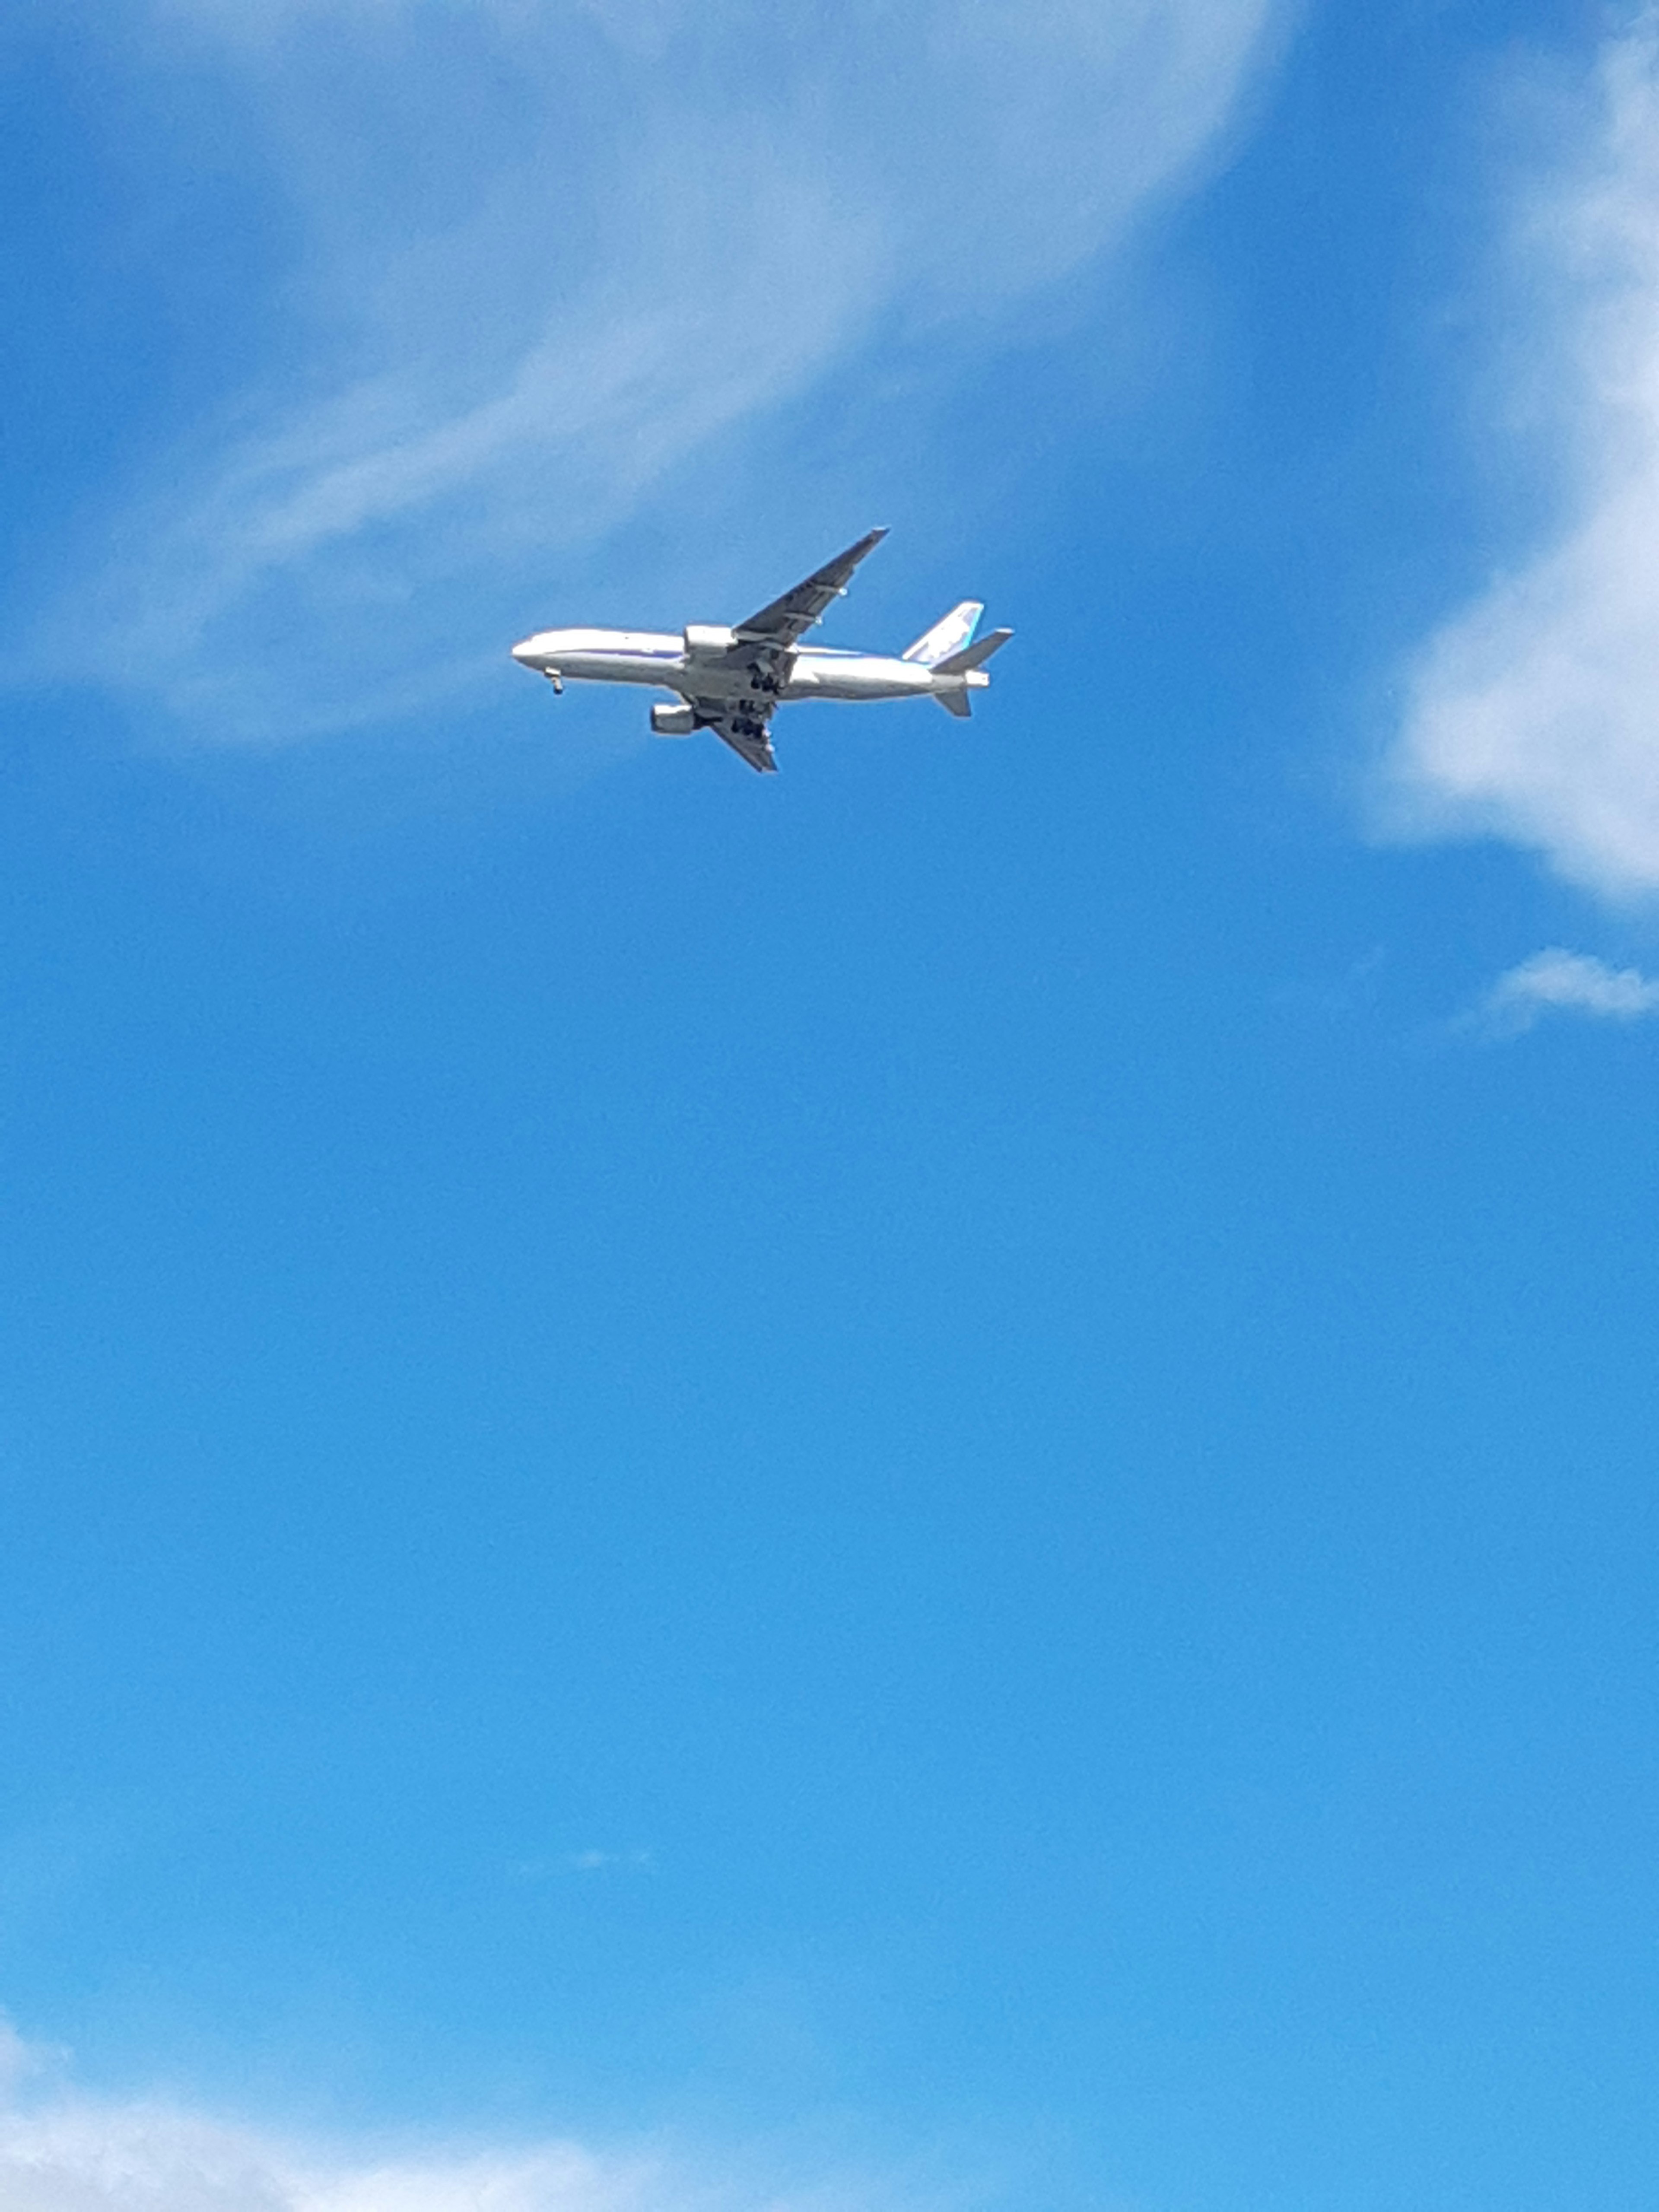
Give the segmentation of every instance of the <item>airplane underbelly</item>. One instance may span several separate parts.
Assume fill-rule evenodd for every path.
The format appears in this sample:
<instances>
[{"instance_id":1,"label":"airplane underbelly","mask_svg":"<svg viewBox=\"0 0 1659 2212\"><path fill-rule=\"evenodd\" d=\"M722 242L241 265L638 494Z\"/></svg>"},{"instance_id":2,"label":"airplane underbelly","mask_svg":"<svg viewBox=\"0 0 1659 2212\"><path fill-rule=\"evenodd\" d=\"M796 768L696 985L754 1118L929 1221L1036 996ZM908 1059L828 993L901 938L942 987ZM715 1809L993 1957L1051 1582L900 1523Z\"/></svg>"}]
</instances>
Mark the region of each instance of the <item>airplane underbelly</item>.
<instances>
[{"instance_id":1,"label":"airplane underbelly","mask_svg":"<svg viewBox=\"0 0 1659 2212\"><path fill-rule=\"evenodd\" d=\"M671 683L686 696L714 700L734 700L752 695L756 690L755 678L745 667L727 667L719 664L695 663L689 666L683 664L664 680Z\"/></svg>"},{"instance_id":2,"label":"airplane underbelly","mask_svg":"<svg viewBox=\"0 0 1659 2212\"><path fill-rule=\"evenodd\" d=\"M783 695L786 699L820 698L842 701L893 699L926 694L932 688L927 672L897 661L850 657L798 664Z\"/></svg>"},{"instance_id":3,"label":"airplane underbelly","mask_svg":"<svg viewBox=\"0 0 1659 2212\"><path fill-rule=\"evenodd\" d=\"M672 687L678 681L681 672L678 662L640 657L587 653L559 655L558 665L562 674L568 678L615 683L627 683Z\"/></svg>"}]
</instances>

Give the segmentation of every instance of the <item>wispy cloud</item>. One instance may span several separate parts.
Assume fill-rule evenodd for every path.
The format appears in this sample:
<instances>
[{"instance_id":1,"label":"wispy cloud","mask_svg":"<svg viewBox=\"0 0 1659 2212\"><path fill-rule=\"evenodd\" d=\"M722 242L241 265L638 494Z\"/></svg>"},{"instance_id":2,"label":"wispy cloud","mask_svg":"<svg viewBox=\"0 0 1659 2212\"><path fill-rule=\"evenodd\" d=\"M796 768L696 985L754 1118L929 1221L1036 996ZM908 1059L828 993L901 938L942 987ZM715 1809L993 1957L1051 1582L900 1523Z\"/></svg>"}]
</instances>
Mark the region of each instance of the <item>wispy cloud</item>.
<instances>
[{"instance_id":1,"label":"wispy cloud","mask_svg":"<svg viewBox=\"0 0 1659 2212\"><path fill-rule=\"evenodd\" d=\"M471 681L500 654L502 564L539 564L600 539L687 455L806 389L878 331L997 319L1011 301L1103 250L1205 153L1231 112L1276 0L923 0L896 16L883 0L830 0L794 11L787 40L756 0L498 0L465 9L420 0L133 0L118 10L138 68L218 73L253 125L249 142L294 213L299 241L268 377L185 451L156 457L155 483L109 515L36 648L36 665L135 690L215 734L256 736L375 716Z\"/></svg>"},{"instance_id":2,"label":"wispy cloud","mask_svg":"<svg viewBox=\"0 0 1659 2212\"><path fill-rule=\"evenodd\" d=\"M538 1881L572 1872L586 1874L613 1869L627 1869L637 1872L652 1869L655 1863L653 1852L641 1847L618 1851L594 1847L559 1854L556 1856L524 1859L514 1863L511 1871L519 1881Z\"/></svg>"},{"instance_id":3,"label":"wispy cloud","mask_svg":"<svg viewBox=\"0 0 1659 2212\"><path fill-rule=\"evenodd\" d=\"M1614 969L1596 957L1553 946L1532 955L1501 976L1483 1000L1475 1024L1490 1036L1513 1036L1529 1030L1546 1014L1559 1012L1625 1024L1659 1013L1659 982L1634 969Z\"/></svg>"},{"instance_id":4,"label":"wispy cloud","mask_svg":"<svg viewBox=\"0 0 1659 2212\"><path fill-rule=\"evenodd\" d=\"M893 2191L866 2175L803 2187L745 2172L708 2173L662 2155L604 2154L564 2141L513 2145L308 2142L160 2100L94 2099L58 2083L25 2100L18 2085L34 2068L34 2053L0 2025L0 2202L8 2212L853 2212L893 2201ZM938 2191L923 2188L917 2201L941 2212Z\"/></svg>"},{"instance_id":5,"label":"wispy cloud","mask_svg":"<svg viewBox=\"0 0 1659 2212\"><path fill-rule=\"evenodd\" d=\"M575 2150L562 2148L459 2156L340 2160L167 2106L97 2105L65 2102L46 2113L0 2120L0 2188L9 2212L645 2212L671 2200Z\"/></svg>"},{"instance_id":6,"label":"wispy cloud","mask_svg":"<svg viewBox=\"0 0 1659 2212\"><path fill-rule=\"evenodd\" d=\"M1412 675L1407 714L1389 767L1398 819L1421 834L1493 833L1541 851L1561 875L1609 895L1649 894L1659 889L1659 13L1648 10L1601 53L1572 157L1529 198L1520 228L1535 327L1531 373L1537 387L1555 390L1557 441L1568 488L1569 520L1558 538L1518 572L1504 577L1429 641Z\"/></svg>"}]
</instances>

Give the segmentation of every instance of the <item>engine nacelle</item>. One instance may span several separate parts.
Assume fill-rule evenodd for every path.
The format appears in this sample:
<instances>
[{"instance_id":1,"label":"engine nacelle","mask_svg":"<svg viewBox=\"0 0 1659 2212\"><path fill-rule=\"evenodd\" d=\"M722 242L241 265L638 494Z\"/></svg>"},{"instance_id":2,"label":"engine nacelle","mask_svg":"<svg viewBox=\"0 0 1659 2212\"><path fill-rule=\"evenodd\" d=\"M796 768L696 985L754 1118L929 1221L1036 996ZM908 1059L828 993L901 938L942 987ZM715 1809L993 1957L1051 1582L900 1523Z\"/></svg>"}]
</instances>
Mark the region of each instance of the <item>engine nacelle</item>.
<instances>
[{"instance_id":1,"label":"engine nacelle","mask_svg":"<svg viewBox=\"0 0 1659 2212\"><path fill-rule=\"evenodd\" d=\"M735 632L727 627L705 624L687 624L683 634L687 659L693 661L708 661L720 659L738 647L739 641Z\"/></svg>"},{"instance_id":2,"label":"engine nacelle","mask_svg":"<svg viewBox=\"0 0 1659 2212\"><path fill-rule=\"evenodd\" d=\"M653 705L650 711L651 727L654 734L662 737L685 737L693 734L696 726L695 711L690 704L665 702Z\"/></svg>"}]
</instances>

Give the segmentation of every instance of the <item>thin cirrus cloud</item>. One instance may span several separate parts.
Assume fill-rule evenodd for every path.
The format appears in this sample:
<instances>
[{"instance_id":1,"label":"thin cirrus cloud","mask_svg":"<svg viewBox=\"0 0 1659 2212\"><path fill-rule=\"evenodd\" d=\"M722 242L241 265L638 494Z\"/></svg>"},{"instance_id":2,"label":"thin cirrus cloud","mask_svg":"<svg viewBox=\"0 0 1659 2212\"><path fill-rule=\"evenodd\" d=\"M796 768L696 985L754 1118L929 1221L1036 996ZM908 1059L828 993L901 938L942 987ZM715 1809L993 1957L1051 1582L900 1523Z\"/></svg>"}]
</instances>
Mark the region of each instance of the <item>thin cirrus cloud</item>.
<instances>
[{"instance_id":1,"label":"thin cirrus cloud","mask_svg":"<svg viewBox=\"0 0 1659 2212\"><path fill-rule=\"evenodd\" d=\"M1597 957L1553 946L1534 954L1502 975L1483 1000L1475 1024L1491 1036L1514 1036L1532 1029L1547 1014L1559 1013L1626 1024L1659 1013L1659 983L1634 969L1614 969Z\"/></svg>"},{"instance_id":2,"label":"thin cirrus cloud","mask_svg":"<svg viewBox=\"0 0 1659 2212\"><path fill-rule=\"evenodd\" d=\"M1012 302L1109 247L1150 199L1188 174L1226 127L1276 15L1276 0L924 0L896 17L882 0L842 0L793 11L787 39L756 0L134 0L119 15L133 67L223 82L262 174L292 214L296 257L273 313L270 374L226 401L225 414L96 520L57 605L36 623L33 672L84 676L149 699L204 734L254 738L379 718L471 685L500 653L501 568L597 545L687 458L799 394L883 333L995 325Z\"/></svg>"},{"instance_id":3,"label":"thin cirrus cloud","mask_svg":"<svg viewBox=\"0 0 1659 2212\"><path fill-rule=\"evenodd\" d=\"M8 2212L648 2212L665 2204L579 2151L561 2148L532 2151L354 2160L309 2152L264 2136L159 2105L80 2105L0 2122L0 2183Z\"/></svg>"},{"instance_id":4,"label":"thin cirrus cloud","mask_svg":"<svg viewBox=\"0 0 1659 2212\"><path fill-rule=\"evenodd\" d=\"M8 2212L850 2212L894 2201L890 2188L866 2175L800 2186L765 2173L703 2169L660 2156L601 2153L567 2142L499 2145L424 2141L414 2146L306 2141L161 2100L93 2098L63 2083L61 2057L30 2047L0 2020L0 2202Z\"/></svg>"},{"instance_id":5,"label":"thin cirrus cloud","mask_svg":"<svg viewBox=\"0 0 1659 2212\"><path fill-rule=\"evenodd\" d=\"M1500 579L1429 641L1412 672L1407 711L1389 764L1389 802L1396 823L1419 834L1494 834L1540 852L1562 877L1613 898L1659 891L1659 11L1647 10L1601 51L1573 156L1528 202L1520 235L1537 315L1531 380L1559 394L1554 417L1568 495L1566 526L1528 562Z\"/></svg>"}]
</instances>

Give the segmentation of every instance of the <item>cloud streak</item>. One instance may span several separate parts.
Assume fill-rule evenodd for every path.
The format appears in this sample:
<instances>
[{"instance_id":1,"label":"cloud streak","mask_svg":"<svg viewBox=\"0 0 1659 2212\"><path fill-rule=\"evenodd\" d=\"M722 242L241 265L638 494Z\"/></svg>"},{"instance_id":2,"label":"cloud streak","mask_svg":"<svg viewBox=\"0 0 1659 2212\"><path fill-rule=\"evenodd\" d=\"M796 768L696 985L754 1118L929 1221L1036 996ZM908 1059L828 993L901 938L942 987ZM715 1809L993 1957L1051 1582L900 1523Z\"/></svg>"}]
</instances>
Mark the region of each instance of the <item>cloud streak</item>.
<instances>
[{"instance_id":1,"label":"cloud streak","mask_svg":"<svg viewBox=\"0 0 1659 2212\"><path fill-rule=\"evenodd\" d=\"M1395 823L1417 835L1493 834L1540 851L1562 877L1615 898L1659 891L1659 14L1648 11L1600 55L1580 151L1529 203L1521 229L1522 256L1533 297L1547 304L1534 339L1533 378L1559 394L1555 436L1568 488L1565 526L1528 564L1499 580L1428 641L1410 674L1407 710L1389 768Z\"/></svg>"},{"instance_id":2,"label":"cloud streak","mask_svg":"<svg viewBox=\"0 0 1659 2212\"><path fill-rule=\"evenodd\" d=\"M9 2212L654 2212L668 2200L642 2185L642 2179L613 2172L580 2152L562 2147L515 2154L339 2160L241 2129L161 2106L100 2106L81 2103L63 2105L48 2113L0 2120L0 2186Z\"/></svg>"},{"instance_id":3,"label":"cloud streak","mask_svg":"<svg viewBox=\"0 0 1659 2212\"><path fill-rule=\"evenodd\" d=\"M308 2142L161 2100L92 2098L61 2085L61 2055L38 2051L0 2020L0 2202L8 2212L861 2212L891 2198L890 2191L865 2179L797 2189L769 2179L697 2172L665 2157L598 2153L567 2141L513 2145Z\"/></svg>"},{"instance_id":4,"label":"cloud streak","mask_svg":"<svg viewBox=\"0 0 1659 2212\"><path fill-rule=\"evenodd\" d=\"M1564 1013L1626 1024L1659 1013L1659 983L1634 969L1614 969L1598 958L1553 946L1534 954L1502 975L1482 1003L1477 1022L1489 1034L1507 1038L1526 1032L1547 1013Z\"/></svg>"},{"instance_id":5,"label":"cloud streak","mask_svg":"<svg viewBox=\"0 0 1659 2212\"><path fill-rule=\"evenodd\" d=\"M881 0L847 0L797 11L785 41L756 0L501 0L468 8L419 0L135 0L124 18L137 66L216 76L252 122L251 143L297 225L270 373L116 509L37 637L36 671L78 673L149 697L206 732L255 738L374 718L471 684L500 651L501 564L552 564L599 542L689 457L805 391L880 333L996 325L1012 302L1111 246L1148 201L1191 170L1227 123L1273 13L1272 0L928 0L896 17Z\"/></svg>"}]
</instances>

